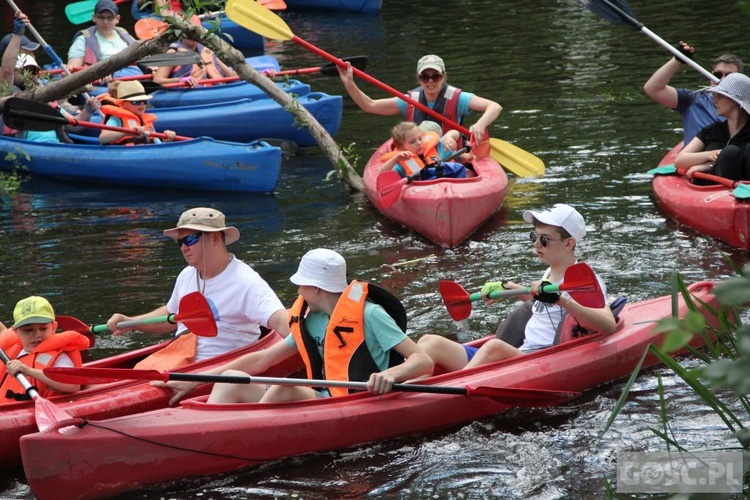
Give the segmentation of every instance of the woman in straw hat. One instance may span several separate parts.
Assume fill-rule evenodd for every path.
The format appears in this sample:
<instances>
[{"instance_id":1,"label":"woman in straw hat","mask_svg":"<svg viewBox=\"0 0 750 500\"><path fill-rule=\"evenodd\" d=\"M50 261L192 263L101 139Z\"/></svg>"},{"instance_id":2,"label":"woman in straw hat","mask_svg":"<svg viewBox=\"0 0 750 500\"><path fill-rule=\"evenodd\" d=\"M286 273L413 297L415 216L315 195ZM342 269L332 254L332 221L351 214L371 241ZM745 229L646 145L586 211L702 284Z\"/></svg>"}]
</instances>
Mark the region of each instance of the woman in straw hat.
<instances>
[{"instance_id":1,"label":"woman in straw hat","mask_svg":"<svg viewBox=\"0 0 750 500\"><path fill-rule=\"evenodd\" d=\"M750 128L748 124L750 116L750 77L740 73L733 73L726 76L719 84L704 89L712 94L714 104L719 115L726 118L726 122L716 122L702 129L684 148L678 155L674 165L679 169L687 169L687 176L692 179L694 172L709 172L722 177L734 180L750 180Z\"/></svg>"}]
</instances>

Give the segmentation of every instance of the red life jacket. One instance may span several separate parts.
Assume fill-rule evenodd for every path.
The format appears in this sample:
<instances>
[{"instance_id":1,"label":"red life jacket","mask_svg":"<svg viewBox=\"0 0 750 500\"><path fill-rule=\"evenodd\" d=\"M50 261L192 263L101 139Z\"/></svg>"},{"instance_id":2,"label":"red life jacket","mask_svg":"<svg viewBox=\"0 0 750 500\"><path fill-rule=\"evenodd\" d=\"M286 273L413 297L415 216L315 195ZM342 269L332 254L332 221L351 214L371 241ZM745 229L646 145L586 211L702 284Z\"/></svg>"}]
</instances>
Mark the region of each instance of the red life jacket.
<instances>
[{"instance_id":1,"label":"red life jacket","mask_svg":"<svg viewBox=\"0 0 750 500\"><path fill-rule=\"evenodd\" d=\"M440 141L440 136L436 133L431 131L424 134L424 141L423 154L419 157L415 155L399 162L398 163L404 170L409 177L421 171L425 166L425 160L430 164L438 161L440 157L437 151L437 147ZM402 151L395 149L381 156L381 162L384 163L394 156L402 152Z\"/></svg>"},{"instance_id":2,"label":"red life jacket","mask_svg":"<svg viewBox=\"0 0 750 500\"><path fill-rule=\"evenodd\" d=\"M441 114L450 120L460 125L463 123L463 116L458 117L457 112L459 97L462 91L458 88L445 83L431 109ZM434 118L407 102L406 111L406 121L413 121L418 124L425 120L433 120ZM408 95L414 100L426 106L428 105L426 97L423 89L420 87L411 91ZM454 128L443 122L442 127L443 135Z\"/></svg>"},{"instance_id":3,"label":"red life jacket","mask_svg":"<svg viewBox=\"0 0 750 500\"><path fill-rule=\"evenodd\" d=\"M80 351L88 348L90 344L89 339L76 331L67 331L52 335L41 343L30 353L17 359L26 365L38 369L53 366L60 355L65 352L77 367L83 365ZM19 401L27 399L24 388L16 378L8 374L4 364L0 364L0 404ZM16 359L23 349L21 343L14 330L8 328L0 337L0 346L10 359ZM41 396L46 398L60 393L50 388L45 384L38 380L28 377L29 382L35 387Z\"/></svg>"},{"instance_id":4,"label":"red life jacket","mask_svg":"<svg viewBox=\"0 0 750 500\"><path fill-rule=\"evenodd\" d=\"M143 126L149 131L155 131L153 125L157 118L156 115L145 113L139 116L116 105L104 105L100 108L104 118L105 125L109 117L113 116L119 118L122 122L122 127L129 128L133 128L137 126ZM130 145L148 143L153 142L151 138L143 140L139 136L127 135L111 143L121 145Z\"/></svg>"}]
</instances>

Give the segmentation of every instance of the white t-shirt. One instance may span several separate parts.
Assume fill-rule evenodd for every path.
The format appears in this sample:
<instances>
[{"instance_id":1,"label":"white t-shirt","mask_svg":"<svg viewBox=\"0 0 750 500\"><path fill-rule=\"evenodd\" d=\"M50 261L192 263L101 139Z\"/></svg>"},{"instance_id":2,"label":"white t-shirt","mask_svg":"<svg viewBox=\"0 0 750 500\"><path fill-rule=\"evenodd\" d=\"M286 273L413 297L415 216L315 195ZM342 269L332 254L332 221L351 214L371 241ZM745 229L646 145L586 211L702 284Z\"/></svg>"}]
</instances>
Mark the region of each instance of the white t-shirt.
<instances>
[{"instance_id":1,"label":"white t-shirt","mask_svg":"<svg viewBox=\"0 0 750 500\"><path fill-rule=\"evenodd\" d=\"M549 304L538 301L534 301L532 308L532 316L525 326L525 339L519 350L526 352L548 347L553 344L559 324L565 316L566 312L562 307L556 304ZM596 274L597 280L601 288L603 297L606 299L607 293L606 287L602 279ZM552 269L548 268L545 272L542 279L546 279ZM571 296L566 292L561 293L567 297ZM556 284L561 284L565 280L561 280Z\"/></svg>"},{"instance_id":2,"label":"white t-shirt","mask_svg":"<svg viewBox=\"0 0 750 500\"><path fill-rule=\"evenodd\" d=\"M198 337L196 361L207 359L256 342L260 335L260 326L269 327L268 321L274 313L285 308L270 286L248 265L230 254L231 260L228 266L217 276L208 280L196 280L197 272L196 268L190 266L183 269L176 281L172 295L167 304L167 308L170 313L178 313L180 299L191 292L202 291L215 317L218 333L216 337ZM179 323L177 332L185 331L185 326ZM201 290L205 284L205 290Z\"/></svg>"},{"instance_id":3,"label":"white t-shirt","mask_svg":"<svg viewBox=\"0 0 750 500\"><path fill-rule=\"evenodd\" d=\"M99 61L105 60L113 55L118 53L128 47L127 43L116 31L112 40L104 39L97 30L94 35L98 41L100 53ZM85 56L85 37L82 35L75 38L68 52L68 61L72 58Z\"/></svg>"}]
</instances>

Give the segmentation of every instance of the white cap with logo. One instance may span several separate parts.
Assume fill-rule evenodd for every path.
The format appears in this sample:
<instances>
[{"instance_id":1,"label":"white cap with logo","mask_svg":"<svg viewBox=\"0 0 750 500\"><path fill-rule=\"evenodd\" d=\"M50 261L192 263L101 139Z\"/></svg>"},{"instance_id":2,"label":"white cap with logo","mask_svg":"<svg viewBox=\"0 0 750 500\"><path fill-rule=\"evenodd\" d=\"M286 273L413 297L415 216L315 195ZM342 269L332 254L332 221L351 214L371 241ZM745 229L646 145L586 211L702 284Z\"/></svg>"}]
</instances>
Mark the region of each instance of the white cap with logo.
<instances>
[{"instance_id":1,"label":"white cap with logo","mask_svg":"<svg viewBox=\"0 0 750 500\"><path fill-rule=\"evenodd\" d=\"M565 204L555 204L552 208L541 211L525 211L522 218L527 222L533 223L536 220L541 223L547 225L561 227L567 231L576 241L582 240L586 234L586 228L584 220L580 213L576 209L569 205Z\"/></svg>"}]
</instances>

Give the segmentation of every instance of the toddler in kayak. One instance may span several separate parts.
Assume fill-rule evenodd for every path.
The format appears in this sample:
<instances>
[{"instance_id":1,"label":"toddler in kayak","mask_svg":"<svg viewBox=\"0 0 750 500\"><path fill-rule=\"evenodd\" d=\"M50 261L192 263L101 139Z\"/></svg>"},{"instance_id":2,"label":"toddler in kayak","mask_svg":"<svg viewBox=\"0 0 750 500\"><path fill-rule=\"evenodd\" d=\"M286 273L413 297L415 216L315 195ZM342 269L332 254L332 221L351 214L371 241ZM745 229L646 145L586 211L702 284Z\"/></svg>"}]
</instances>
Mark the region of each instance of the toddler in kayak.
<instances>
[{"instance_id":1,"label":"toddler in kayak","mask_svg":"<svg viewBox=\"0 0 750 500\"><path fill-rule=\"evenodd\" d=\"M382 165L379 169L379 173L395 170L402 177L409 177L426 180L444 177L457 178L463 178L467 176L465 166L460 163L446 160L455 152L460 134L455 130L448 131L442 138L439 134L441 128L436 122L424 121L419 126L413 122L405 121L395 126L391 135L395 149L381 157Z\"/></svg>"},{"instance_id":2,"label":"toddler in kayak","mask_svg":"<svg viewBox=\"0 0 750 500\"><path fill-rule=\"evenodd\" d=\"M583 328L606 334L614 332L616 324L612 311L606 304L606 288L602 280L597 276L601 294L601 307L590 307L580 304L567 292L540 292L541 285L549 283L563 283L566 270L577 262L575 255L576 244L587 234L584 219L577 210L567 204L556 204L550 209L539 211L524 211L523 220L534 225L534 231L530 233L531 242L539 260L549 266L542 276L542 280L533 282L529 296L521 297L525 302L510 314L496 334L497 338L489 340L479 349L458 343L441 336L428 334L420 338L418 343L436 364L449 371L472 367L515 356L550 346L554 343L558 329L566 315L571 314ZM510 281L487 282L480 293L489 305L494 302L486 297L492 292L523 287Z\"/></svg>"},{"instance_id":3,"label":"toddler in kayak","mask_svg":"<svg viewBox=\"0 0 750 500\"><path fill-rule=\"evenodd\" d=\"M43 398L63 393L73 393L81 389L79 385L62 383L51 380L44 375L43 369L49 367L80 367L82 363L80 351L88 348L90 344L89 339L77 332L69 331L56 334L57 325L53 308L47 300L38 296L31 296L18 302L14 310L14 325L0 334L0 347L11 360L5 365L0 365L0 404L31 399L15 376L20 374L28 378L30 382Z\"/></svg>"}]
</instances>

